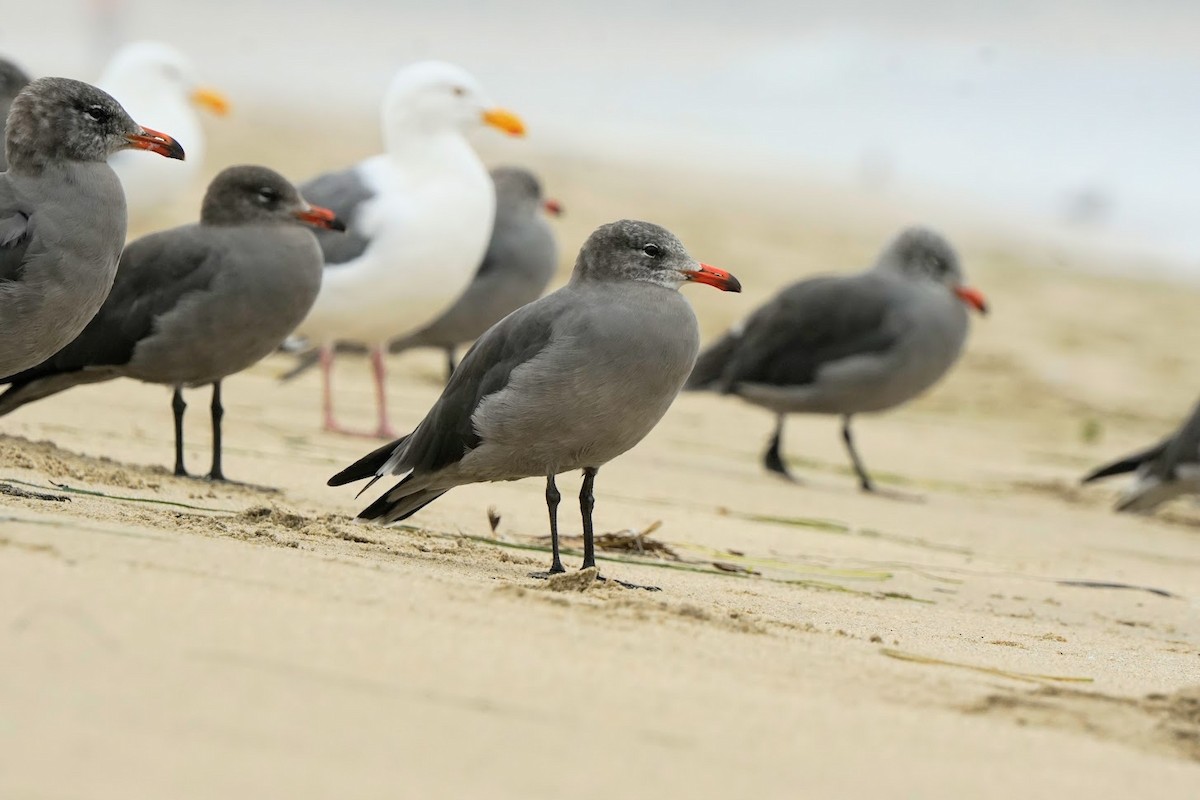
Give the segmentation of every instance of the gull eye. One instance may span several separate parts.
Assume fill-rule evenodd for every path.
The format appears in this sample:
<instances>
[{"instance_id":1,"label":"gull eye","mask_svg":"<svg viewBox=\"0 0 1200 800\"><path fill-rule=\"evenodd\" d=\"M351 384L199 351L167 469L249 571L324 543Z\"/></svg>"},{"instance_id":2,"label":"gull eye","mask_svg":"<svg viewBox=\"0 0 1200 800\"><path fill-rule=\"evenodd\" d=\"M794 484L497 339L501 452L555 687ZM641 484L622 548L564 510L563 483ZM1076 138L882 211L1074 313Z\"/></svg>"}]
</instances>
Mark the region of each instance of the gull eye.
<instances>
[{"instance_id":1,"label":"gull eye","mask_svg":"<svg viewBox=\"0 0 1200 800\"><path fill-rule=\"evenodd\" d=\"M452 90L454 95L457 97L463 97L466 93L466 89L461 86L455 86Z\"/></svg>"},{"instance_id":2,"label":"gull eye","mask_svg":"<svg viewBox=\"0 0 1200 800\"><path fill-rule=\"evenodd\" d=\"M257 197L258 201L264 205L269 205L279 200L279 193L274 189L270 187L263 187L258 190Z\"/></svg>"},{"instance_id":3,"label":"gull eye","mask_svg":"<svg viewBox=\"0 0 1200 800\"><path fill-rule=\"evenodd\" d=\"M100 104L93 104L84 109L83 113L95 122L105 122L109 117L108 112Z\"/></svg>"},{"instance_id":4,"label":"gull eye","mask_svg":"<svg viewBox=\"0 0 1200 800\"><path fill-rule=\"evenodd\" d=\"M643 252L648 256L652 258L658 258L661 254L661 248L657 245L653 243L648 243L642 248Z\"/></svg>"}]
</instances>

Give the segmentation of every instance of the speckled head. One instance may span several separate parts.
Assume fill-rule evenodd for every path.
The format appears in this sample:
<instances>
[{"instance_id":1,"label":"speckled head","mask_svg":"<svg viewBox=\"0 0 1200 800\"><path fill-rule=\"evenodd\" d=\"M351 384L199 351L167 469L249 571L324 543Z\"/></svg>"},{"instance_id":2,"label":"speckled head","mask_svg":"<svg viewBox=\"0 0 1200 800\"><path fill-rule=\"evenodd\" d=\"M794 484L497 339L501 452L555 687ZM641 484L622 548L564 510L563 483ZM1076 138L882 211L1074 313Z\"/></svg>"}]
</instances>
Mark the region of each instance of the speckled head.
<instances>
[{"instance_id":1,"label":"speckled head","mask_svg":"<svg viewBox=\"0 0 1200 800\"><path fill-rule=\"evenodd\" d=\"M530 219L549 203L543 197L541 184L537 178L530 170L519 167L502 166L493 168L490 172L496 191L496 216L512 220L525 220Z\"/></svg>"},{"instance_id":2,"label":"speckled head","mask_svg":"<svg viewBox=\"0 0 1200 800\"><path fill-rule=\"evenodd\" d=\"M168 157L181 159L185 156L182 147L167 135L141 127L133 121L118 102L104 91L85 83L71 79L50 77L33 80L12 102L6 134L6 150L10 170L36 172L53 162L102 162L115 152L130 148L145 149Z\"/></svg>"},{"instance_id":3,"label":"speckled head","mask_svg":"<svg viewBox=\"0 0 1200 800\"><path fill-rule=\"evenodd\" d=\"M981 313L987 313L987 305L981 293L965 285L965 277L956 252L945 238L930 229L919 227L912 227L904 230L893 239L881 254L876 264L876 269L895 270L913 279L934 281L946 286L966 304Z\"/></svg>"},{"instance_id":4,"label":"speckled head","mask_svg":"<svg viewBox=\"0 0 1200 800\"><path fill-rule=\"evenodd\" d=\"M597 228L584 244L577 259L572 280L599 281L640 281L675 289L687 281L707 283L725 291L739 292L741 287L737 279L725 271L697 262L687 251L677 237L662 227L651 223L631 220L622 220Z\"/></svg>"},{"instance_id":5,"label":"speckled head","mask_svg":"<svg viewBox=\"0 0 1200 800\"><path fill-rule=\"evenodd\" d=\"M227 168L216 176L209 185L202 205L201 223L207 225L292 224L301 222L318 227L344 231L344 225L328 210L308 204L293 184L277 172L266 167L251 165L240 165Z\"/></svg>"}]
</instances>

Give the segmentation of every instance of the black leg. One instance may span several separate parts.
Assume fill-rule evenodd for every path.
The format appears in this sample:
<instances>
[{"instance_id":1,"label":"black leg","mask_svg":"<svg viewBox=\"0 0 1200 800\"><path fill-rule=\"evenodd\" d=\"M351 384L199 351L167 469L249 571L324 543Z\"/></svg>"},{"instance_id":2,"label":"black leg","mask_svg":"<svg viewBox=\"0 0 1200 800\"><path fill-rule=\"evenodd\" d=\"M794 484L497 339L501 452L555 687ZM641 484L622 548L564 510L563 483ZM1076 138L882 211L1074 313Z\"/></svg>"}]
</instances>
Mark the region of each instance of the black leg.
<instances>
[{"instance_id":1,"label":"black leg","mask_svg":"<svg viewBox=\"0 0 1200 800\"><path fill-rule=\"evenodd\" d=\"M598 468L584 468L583 472L584 476L579 497L583 528L584 548L583 561L581 569L587 569L596 566L595 559L593 525L593 518L594 500L593 487Z\"/></svg>"},{"instance_id":2,"label":"black leg","mask_svg":"<svg viewBox=\"0 0 1200 800\"><path fill-rule=\"evenodd\" d=\"M556 574L565 572L560 556L557 517L557 510L561 496L556 486L553 474L547 476L546 493L546 500L549 516L551 533L552 553L552 563L548 574Z\"/></svg>"},{"instance_id":3,"label":"black leg","mask_svg":"<svg viewBox=\"0 0 1200 800\"><path fill-rule=\"evenodd\" d=\"M862 491L872 492L876 490L873 482L866 471L856 450L851 429L851 415L845 415L843 419L842 435L855 471L859 478Z\"/></svg>"},{"instance_id":4,"label":"black leg","mask_svg":"<svg viewBox=\"0 0 1200 800\"><path fill-rule=\"evenodd\" d=\"M218 381L213 383L211 407L212 441L212 466L208 478L213 481L225 481L222 469L222 439L221 424L224 412L221 402L221 383Z\"/></svg>"},{"instance_id":5,"label":"black leg","mask_svg":"<svg viewBox=\"0 0 1200 800\"><path fill-rule=\"evenodd\" d=\"M447 370L446 378L448 383L450 378L453 374L457 366L456 359L456 349L454 346L450 346L445 349Z\"/></svg>"},{"instance_id":6,"label":"black leg","mask_svg":"<svg viewBox=\"0 0 1200 800\"><path fill-rule=\"evenodd\" d=\"M781 444L784 422L784 415L780 413L777 417L777 423L774 433L764 457L764 466L768 471L776 473L789 480L795 480L789 472L782 458L781 451Z\"/></svg>"},{"instance_id":7,"label":"black leg","mask_svg":"<svg viewBox=\"0 0 1200 800\"><path fill-rule=\"evenodd\" d=\"M188 476L184 465L183 442L183 418L186 404L183 398L181 386L176 386L173 393L172 407L174 416L175 438L175 460L174 475L179 476Z\"/></svg>"}]
</instances>

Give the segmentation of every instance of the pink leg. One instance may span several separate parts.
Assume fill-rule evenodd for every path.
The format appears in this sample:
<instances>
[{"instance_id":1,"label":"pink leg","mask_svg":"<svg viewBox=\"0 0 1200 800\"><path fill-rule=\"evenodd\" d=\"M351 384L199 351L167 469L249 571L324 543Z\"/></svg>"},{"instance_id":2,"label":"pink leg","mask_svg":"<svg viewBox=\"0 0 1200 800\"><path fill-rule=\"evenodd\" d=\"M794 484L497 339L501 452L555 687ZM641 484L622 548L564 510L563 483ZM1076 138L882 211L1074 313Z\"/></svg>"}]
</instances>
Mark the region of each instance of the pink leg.
<instances>
[{"instance_id":1,"label":"pink leg","mask_svg":"<svg viewBox=\"0 0 1200 800\"><path fill-rule=\"evenodd\" d=\"M323 429L328 432L347 433L335 420L333 409L332 390L332 370L335 354L333 345L327 344L320 347L320 364L322 379L323 401Z\"/></svg>"},{"instance_id":2,"label":"pink leg","mask_svg":"<svg viewBox=\"0 0 1200 800\"><path fill-rule=\"evenodd\" d=\"M378 423L375 436L384 439L394 439L399 438L399 434L393 429L389 421L386 398L386 343L382 343L371 348L371 358L375 384L375 389L378 417Z\"/></svg>"}]
</instances>

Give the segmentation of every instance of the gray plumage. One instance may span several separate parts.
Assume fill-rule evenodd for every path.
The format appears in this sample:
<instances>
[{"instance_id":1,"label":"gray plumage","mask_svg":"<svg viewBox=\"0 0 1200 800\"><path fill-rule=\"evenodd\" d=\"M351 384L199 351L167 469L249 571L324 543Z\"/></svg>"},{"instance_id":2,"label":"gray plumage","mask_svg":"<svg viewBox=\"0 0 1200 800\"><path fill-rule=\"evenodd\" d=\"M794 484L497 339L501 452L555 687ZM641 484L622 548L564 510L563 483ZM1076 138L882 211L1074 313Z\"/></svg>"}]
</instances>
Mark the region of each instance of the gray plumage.
<instances>
[{"instance_id":1,"label":"gray plumage","mask_svg":"<svg viewBox=\"0 0 1200 800\"><path fill-rule=\"evenodd\" d=\"M346 227L345 232L317 231L317 238L322 250L326 266L334 267L361 257L371 241L363 235L358 224L358 215L363 204L374 196L374 192L367 187L356 166L350 168L324 174L310 180L300 186L300 191L309 201L333 211Z\"/></svg>"},{"instance_id":2,"label":"gray plumage","mask_svg":"<svg viewBox=\"0 0 1200 800\"><path fill-rule=\"evenodd\" d=\"M0 417L25 404L76 385L125 377L177 387L177 404L182 404L179 387L212 383L218 393L221 379L242 370L274 351L311 308L320 286L323 259L312 232L299 222L339 226L331 213L310 207L286 179L265 167L241 166L226 169L212 181L204 200L200 223L151 234L130 244L122 256L112 292L95 317L78 337L42 364L0 380L11 386L0 398ZM219 448L214 449L214 478L220 478ZM181 441L177 439L177 472L182 473ZM214 407L214 426L219 429L218 400ZM183 412L177 409L177 438Z\"/></svg>"},{"instance_id":3,"label":"gray plumage","mask_svg":"<svg viewBox=\"0 0 1200 800\"><path fill-rule=\"evenodd\" d=\"M907 402L935 384L958 359L969 327L965 303L985 312L981 294L964 286L959 260L947 241L932 231L912 227L892 240L872 268L853 276L820 276L794 283L754 312L745 323L733 329L700 356L687 388L735 395L777 413L777 429L763 460L768 469L788 476L780 452L783 418L787 413L824 413L844 416L843 435L864 491L874 488L854 448L850 427L851 415L885 410Z\"/></svg>"},{"instance_id":4,"label":"gray plumage","mask_svg":"<svg viewBox=\"0 0 1200 800\"><path fill-rule=\"evenodd\" d=\"M547 204L539 181L531 171L517 167L499 167L490 171L497 193L496 218L488 249L472 283L458 300L440 317L421 330L392 342L389 349L393 354L420 347L434 347L447 351L448 375L453 372L457 348L474 340L509 313L539 297L551 280L557 265L557 248L553 232L542 210ZM323 184L322 191L315 196L334 209L353 208L371 195L351 172L320 177L312 185ZM345 249L338 249L331 243L324 247L327 260L334 254L345 260L359 255L367 240L347 234ZM281 378L288 381L318 364L318 352L314 349L298 356L298 364ZM338 351L365 352L365 346L339 342ZM321 241L334 240L333 236L325 235Z\"/></svg>"},{"instance_id":5,"label":"gray plumage","mask_svg":"<svg viewBox=\"0 0 1200 800\"><path fill-rule=\"evenodd\" d=\"M557 550L555 474L583 468L588 495L596 469L636 445L663 416L690 372L698 350L697 324L692 309L676 289L686 280L702 280L736 292L741 287L728 274L697 263L670 232L645 222L623 221L598 228L583 246L567 286L510 314L477 339L430 412L410 435L380 448L331 478L330 486L393 474L405 477L358 516L389 523L406 518L453 487L468 483L546 476L555 554L551 571L561 571ZM591 547L590 505L585 505L585 568Z\"/></svg>"},{"instance_id":6,"label":"gray plumage","mask_svg":"<svg viewBox=\"0 0 1200 800\"><path fill-rule=\"evenodd\" d=\"M1200 401L1174 433L1155 445L1097 469L1085 476L1082 482L1087 483L1117 474L1136 472L1134 483L1123 493L1116 507L1118 511L1149 513L1167 501L1184 494L1200 494Z\"/></svg>"},{"instance_id":7,"label":"gray plumage","mask_svg":"<svg viewBox=\"0 0 1200 800\"><path fill-rule=\"evenodd\" d=\"M88 84L61 78L44 78L32 82L15 98L7 121L6 142L9 170L0 174L0 374L11 374L39 364L77 336L97 312L110 290L126 232L125 202L118 178L105 161L114 152L135 147L182 159L183 149L170 138L138 126L112 97Z\"/></svg>"},{"instance_id":8,"label":"gray plumage","mask_svg":"<svg viewBox=\"0 0 1200 800\"><path fill-rule=\"evenodd\" d=\"M20 67L8 60L0 58L0 133L4 127L12 102L19 93L31 80L30 76L25 73ZM3 147L0 147L0 172L7 170L7 161Z\"/></svg>"}]
</instances>

